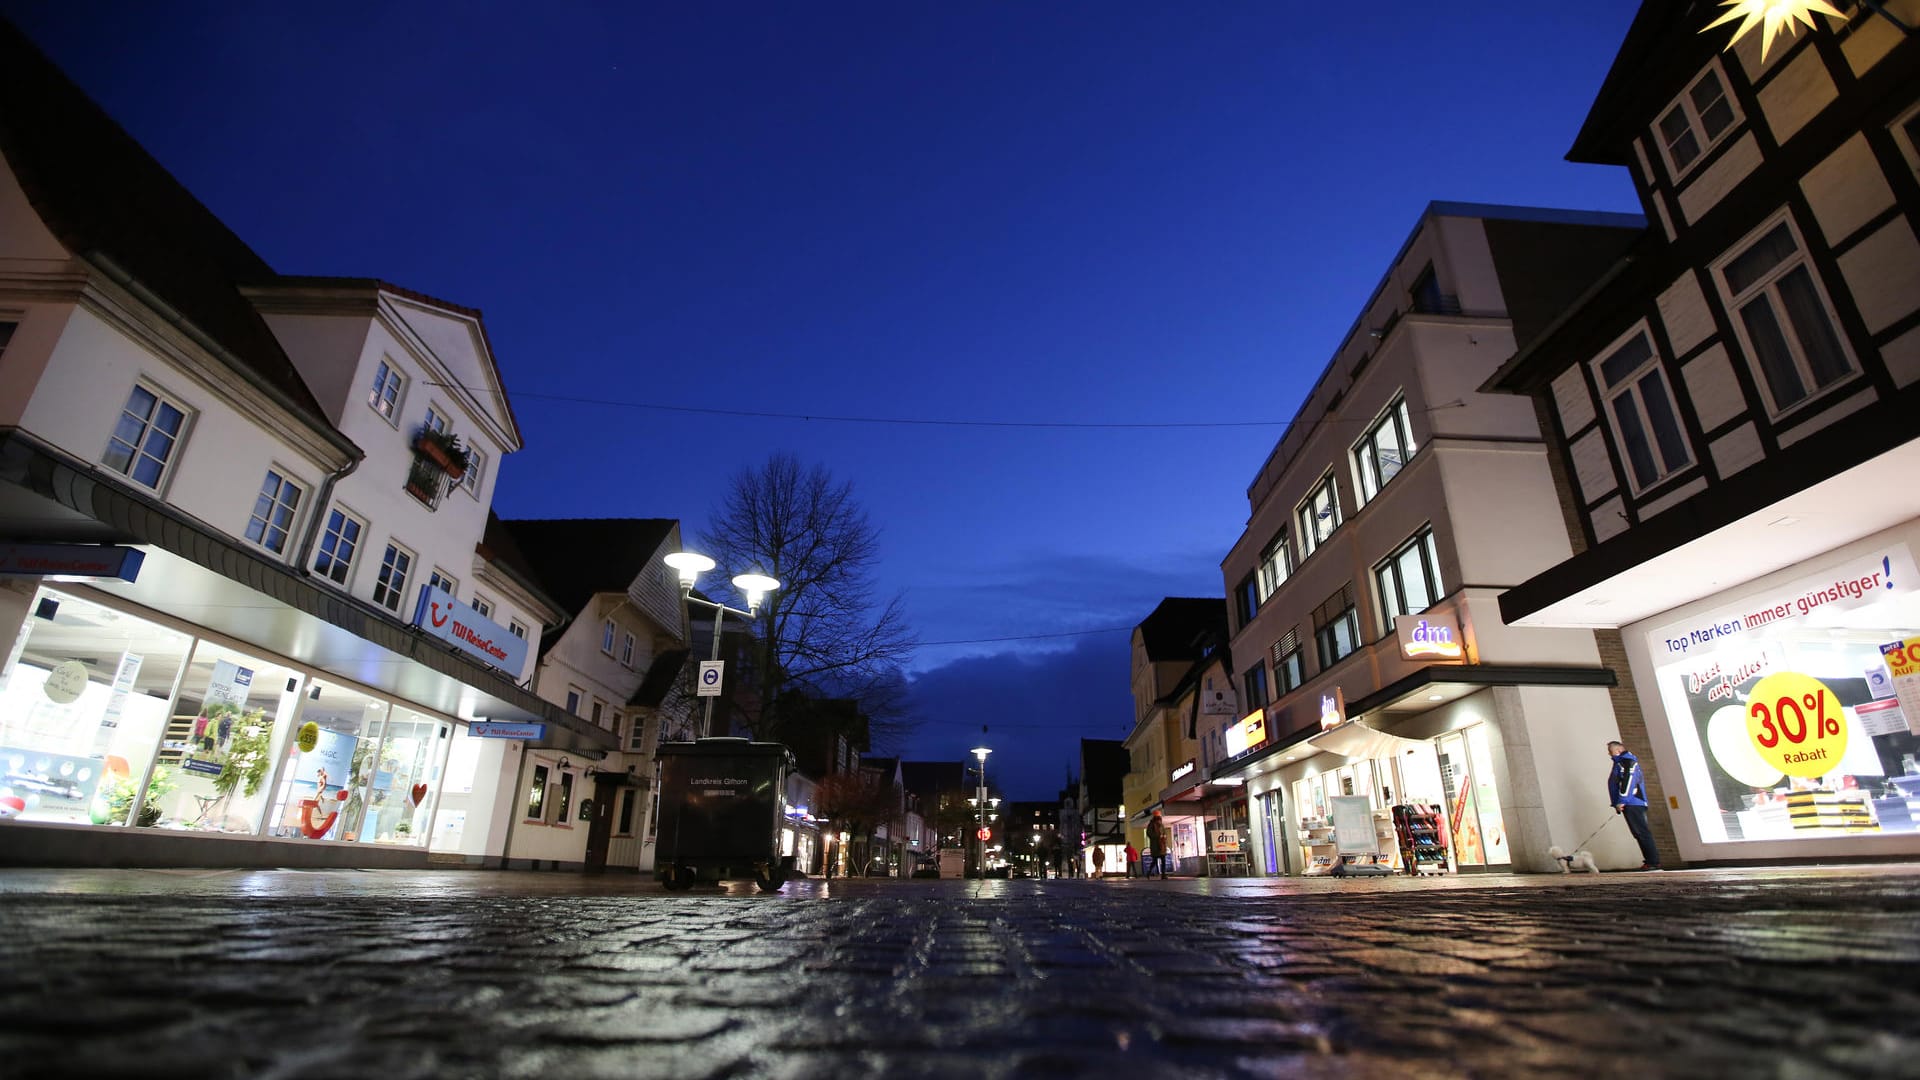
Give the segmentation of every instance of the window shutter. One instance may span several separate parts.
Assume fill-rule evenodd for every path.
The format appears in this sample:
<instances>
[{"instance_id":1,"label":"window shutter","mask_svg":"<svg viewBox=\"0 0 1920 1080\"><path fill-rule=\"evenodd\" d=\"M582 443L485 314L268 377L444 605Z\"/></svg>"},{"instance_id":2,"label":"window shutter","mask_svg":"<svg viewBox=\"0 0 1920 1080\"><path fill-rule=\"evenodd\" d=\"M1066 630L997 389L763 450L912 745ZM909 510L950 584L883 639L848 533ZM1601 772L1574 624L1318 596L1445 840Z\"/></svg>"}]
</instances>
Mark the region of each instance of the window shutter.
<instances>
[{"instance_id":1,"label":"window shutter","mask_svg":"<svg viewBox=\"0 0 1920 1080\"><path fill-rule=\"evenodd\" d=\"M1296 625L1272 645L1272 654L1273 660L1276 664L1283 663L1287 656L1299 648L1299 629Z\"/></svg>"}]
</instances>

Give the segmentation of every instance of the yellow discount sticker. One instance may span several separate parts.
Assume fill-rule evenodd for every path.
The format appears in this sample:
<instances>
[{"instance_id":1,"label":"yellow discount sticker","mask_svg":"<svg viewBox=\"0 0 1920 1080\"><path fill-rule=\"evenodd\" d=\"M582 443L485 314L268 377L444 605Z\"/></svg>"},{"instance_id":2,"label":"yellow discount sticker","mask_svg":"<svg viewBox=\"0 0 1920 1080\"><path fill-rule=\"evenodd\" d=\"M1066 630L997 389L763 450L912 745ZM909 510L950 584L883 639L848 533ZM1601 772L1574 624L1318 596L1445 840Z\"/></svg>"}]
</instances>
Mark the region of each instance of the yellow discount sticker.
<instances>
[{"instance_id":1,"label":"yellow discount sticker","mask_svg":"<svg viewBox=\"0 0 1920 1080\"><path fill-rule=\"evenodd\" d=\"M1822 776L1837 768L1847 749L1848 728L1839 699L1819 680L1799 672L1777 672L1762 679L1750 693L1747 705L1747 730L1755 748L1762 758L1788 775L1806 778Z\"/></svg>"}]
</instances>

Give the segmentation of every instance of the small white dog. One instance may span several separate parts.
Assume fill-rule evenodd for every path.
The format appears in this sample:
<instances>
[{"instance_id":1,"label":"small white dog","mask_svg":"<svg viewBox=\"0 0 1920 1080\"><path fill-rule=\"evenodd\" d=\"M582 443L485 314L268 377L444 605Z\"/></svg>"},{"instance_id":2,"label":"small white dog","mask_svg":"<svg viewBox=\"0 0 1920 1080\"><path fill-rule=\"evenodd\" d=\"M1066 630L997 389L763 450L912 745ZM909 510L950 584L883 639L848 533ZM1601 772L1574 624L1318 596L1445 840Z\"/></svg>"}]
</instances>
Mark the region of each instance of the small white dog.
<instances>
[{"instance_id":1,"label":"small white dog","mask_svg":"<svg viewBox=\"0 0 1920 1080\"><path fill-rule=\"evenodd\" d=\"M1549 854L1557 863L1561 874L1580 871L1598 874L1600 871L1596 861L1590 851L1584 850L1575 851L1570 853L1557 846L1549 847Z\"/></svg>"}]
</instances>

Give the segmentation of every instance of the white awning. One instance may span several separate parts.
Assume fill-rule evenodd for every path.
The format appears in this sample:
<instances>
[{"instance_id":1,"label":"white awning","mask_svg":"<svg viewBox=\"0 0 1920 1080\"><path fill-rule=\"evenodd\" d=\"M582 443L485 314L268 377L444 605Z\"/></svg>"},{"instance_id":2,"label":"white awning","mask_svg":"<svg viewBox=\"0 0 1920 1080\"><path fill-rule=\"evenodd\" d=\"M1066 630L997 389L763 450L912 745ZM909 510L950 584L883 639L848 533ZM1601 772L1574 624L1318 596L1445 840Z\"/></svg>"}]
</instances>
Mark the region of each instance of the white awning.
<instances>
[{"instance_id":1,"label":"white awning","mask_svg":"<svg viewBox=\"0 0 1920 1080\"><path fill-rule=\"evenodd\" d=\"M1354 759L1378 760L1392 757L1425 746L1424 741L1404 738L1381 731L1358 720L1351 720L1338 726L1316 734L1307 740L1309 744L1320 750Z\"/></svg>"}]
</instances>

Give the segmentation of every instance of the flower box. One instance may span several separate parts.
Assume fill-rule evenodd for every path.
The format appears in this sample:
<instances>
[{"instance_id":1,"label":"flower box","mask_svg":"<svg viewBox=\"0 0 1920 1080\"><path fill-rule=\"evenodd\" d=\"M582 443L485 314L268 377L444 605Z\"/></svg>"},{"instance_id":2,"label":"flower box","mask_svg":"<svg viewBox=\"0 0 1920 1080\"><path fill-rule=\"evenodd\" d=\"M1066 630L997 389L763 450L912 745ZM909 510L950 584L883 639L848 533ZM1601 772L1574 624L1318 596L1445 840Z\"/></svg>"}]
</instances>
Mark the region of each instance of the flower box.
<instances>
[{"instance_id":1,"label":"flower box","mask_svg":"<svg viewBox=\"0 0 1920 1080\"><path fill-rule=\"evenodd\" d=\"M423 431L416 439L413 447L416 452L434 463L452 480L458 483L463 477L467 467L466 455L454 437Z\"/></svg>"}]
</instances>

